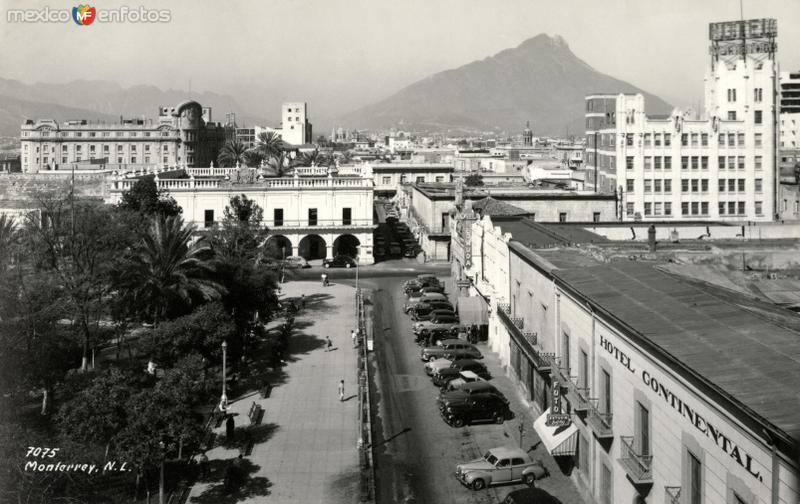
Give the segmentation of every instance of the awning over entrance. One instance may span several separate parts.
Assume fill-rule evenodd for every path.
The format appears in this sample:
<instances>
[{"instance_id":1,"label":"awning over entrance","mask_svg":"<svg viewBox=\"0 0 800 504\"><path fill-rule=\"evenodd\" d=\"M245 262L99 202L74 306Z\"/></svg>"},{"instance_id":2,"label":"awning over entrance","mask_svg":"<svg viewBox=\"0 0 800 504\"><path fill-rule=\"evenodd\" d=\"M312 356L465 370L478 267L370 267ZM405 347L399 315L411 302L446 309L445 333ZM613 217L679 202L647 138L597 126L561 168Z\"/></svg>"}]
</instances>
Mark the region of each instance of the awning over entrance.
<instances>
[{"instance_id":1,"label":"awning over entrance","mask_svg":"<svg viewBox=\"0 0 800 504\"><path fill-rule=\"evenodd\" d=\"M459 297L457 303L460 324L467 325L475 324L480 325L488 325L488 307L484 299L480 296L472 296L468 297Z\"/></svg>"},{"instance_id":2,"label":"awning over entrance","mask_svg":"<svg viewBox=\"0 0 800 504\"><path fill-rule=\"evenodd\" d=\"M545 425L548 413L550 414L549 408L541 416L534 421L534 429L537 433L550 454L554 456L570 456L575 455L577 447L577 427L571 422L569 426L563 427L550 427Z\"/></svg>"}]
</instances>

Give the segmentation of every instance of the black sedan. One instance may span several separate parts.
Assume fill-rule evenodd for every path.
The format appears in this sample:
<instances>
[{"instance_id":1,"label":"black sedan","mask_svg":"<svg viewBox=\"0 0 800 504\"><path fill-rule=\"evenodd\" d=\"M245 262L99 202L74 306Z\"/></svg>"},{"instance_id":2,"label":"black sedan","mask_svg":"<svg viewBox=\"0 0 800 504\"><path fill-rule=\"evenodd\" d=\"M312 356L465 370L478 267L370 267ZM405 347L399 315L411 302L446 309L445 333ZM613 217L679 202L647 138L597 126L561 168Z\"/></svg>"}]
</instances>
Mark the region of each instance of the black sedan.
<instances>
[{"instance_id":1,"label":"black sedan","mask_svg":"<svg viewBox=\"0 0 800 504\"><path fill-rule=\"evenodd\" d=\"M339 255L331 259L323 259L323 265L325 268L338 267L342 267L347 268L356 267L356 263L354 259L348 256L343 255Z\"/></svg>"}]
</instances>

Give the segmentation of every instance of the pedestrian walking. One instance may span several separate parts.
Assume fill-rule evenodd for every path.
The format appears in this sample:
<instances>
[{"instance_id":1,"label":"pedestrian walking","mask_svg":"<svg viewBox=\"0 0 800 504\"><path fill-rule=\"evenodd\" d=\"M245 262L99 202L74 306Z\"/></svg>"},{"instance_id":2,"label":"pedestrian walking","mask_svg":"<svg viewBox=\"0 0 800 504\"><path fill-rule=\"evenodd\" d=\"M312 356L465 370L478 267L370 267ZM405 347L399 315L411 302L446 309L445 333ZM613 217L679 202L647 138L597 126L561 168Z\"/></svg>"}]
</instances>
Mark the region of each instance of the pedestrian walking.
<instances>
[{"instance_id":1,"label":"pedestrian walking","mask_svg":"<svg viewBox=\"0 0 800 504\"><path fill-rule=\"evenodd\" d=\"M202 452L198 460L199 461L200 477L204 479L208 476L209 470L209 460L205 452Z\"/></svg>"},{"instance_id":2,"label":"pedestrian walking","mask_svg":"<svg viewBox=\"0 0 800 504\"><path fill-rule=\"evenodd\" d=\"M303 294L301 294L300 303L300 309L305 309L305 295Z\"/></svg>"},{"instance_id":3,"label":"pedestrian walking","mask_svg":"<svg viewBox=\"0 0 800 504\"><path fill-rule=\"evenodd\" d=\"M333 346L331 339L330 340L329 336L326 336L326 349L325 351L327 352L332 350L332 346Z\"/></svg>"},{"instance_id":4,"label":"pedestrian walking","mask_svg":"<svg viewBox=\"0 0 800 504\"><path fill-rule=\"evenodd\" d=\"M356 330L354 328L351 332L351 336L352 342L353 347L357 347L357 340L358 334Z\"/></svg>"},{"instance_id":5,"label":"pedestrian walking","mask_svg":"<svg viewBox=\"0 0 800 504\"><path fill-rule=\"evenodd\" d=\"M326 273L322 273L321 277L322 281L322 285L323 287L328 286L328 276Z\"/></svg>"},{"instance_id":6,"label":"pedestrian walking","mask_svg":"<svg viewBox=\"0 0 800 504\"><path fill-rule=\"evenodd\" d=\"M234 438L235 423L232 415L227 415L226 424L226 436L228 440L233 440Z\"/></svg>"},{"instance_id":7,"label":"pedestrian walking","mask_svg":"<svg viewBox=\"0 0 800 504\"><path fill-rule=\"evenodd\" d=\"M344 381L342 378L339 383L338 390L340 401L344 401Z\"/></svg>"}]
</instances>

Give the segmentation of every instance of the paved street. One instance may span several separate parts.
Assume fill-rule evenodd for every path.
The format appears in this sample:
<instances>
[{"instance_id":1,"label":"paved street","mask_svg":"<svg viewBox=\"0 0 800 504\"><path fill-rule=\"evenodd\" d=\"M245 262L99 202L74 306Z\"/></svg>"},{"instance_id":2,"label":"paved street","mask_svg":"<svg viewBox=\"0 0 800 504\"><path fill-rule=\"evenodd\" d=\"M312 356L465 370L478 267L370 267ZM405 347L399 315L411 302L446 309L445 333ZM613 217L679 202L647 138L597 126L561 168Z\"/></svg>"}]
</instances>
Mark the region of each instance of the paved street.
<instances>
[{"instance_id":1,"label":"paved street","mask_svg":"<svg viewBox=\"0 0 800 504\"><path fill-rule=\"evenodd\" d=\"M359 473L357 447L356 353L351 344L350 331L354 326L354 292L351 286L335 282L324 290L318 281L298 281L283 284L282 299L297 297L304 292L308 305L297 317L297 327L290 341L284 382L276 385L268 398L262 399L255 391L234 399L231 408L236 415L237 435L247 430L255 443L252 453L244 465L249 477L242 489L232 495L222 494L222 480L225 464L238 456L237 444L225 442L224 425L216 430L218 442L207 454L211 462L212 474L208 481L199 483L191 490L189 503L300 503L350 504L359 501ZM265 409L262 425L246 428L248 411L254 401ZM345 380L345 401L340 403L337 388L340 378ZM333 351L325 351L325 335L333 340Z\"/></svg>"},{"instance_id":2,"label":"paved street","mask_svg":"<svg viewBox=\"0 0 800 504\"><path fill-rule=\"evenodd\" d=\"M377 470L377 502L381 504L398 503L497 503L512 490L525 487L521 485L495 487L477 492L464 488L453 476L456 463L478 457L488 449L497 446L519 446L519 425L525 423L523 445L526 449L537 447L531 452L533 457L542 459L553 476L536 484L567 504L584 503L567 476L561 473L553 458L545 450L532 428L533 418L524 406L514 386L501 369L497 355L490 352L484 344L479 346L494 377L492 381L509 399L516 417L500 425L477 425L458 429L448 426L440 417L434 399L438 391L424 372L418 346L413 342L410 319L400 310L405 299L400 287L403 279L386 277L365 280L362 285L372 290L375 354L378 364L372 368L378 375L374 395L379 404L373 427Z\"/></svg>"}]
</instances>

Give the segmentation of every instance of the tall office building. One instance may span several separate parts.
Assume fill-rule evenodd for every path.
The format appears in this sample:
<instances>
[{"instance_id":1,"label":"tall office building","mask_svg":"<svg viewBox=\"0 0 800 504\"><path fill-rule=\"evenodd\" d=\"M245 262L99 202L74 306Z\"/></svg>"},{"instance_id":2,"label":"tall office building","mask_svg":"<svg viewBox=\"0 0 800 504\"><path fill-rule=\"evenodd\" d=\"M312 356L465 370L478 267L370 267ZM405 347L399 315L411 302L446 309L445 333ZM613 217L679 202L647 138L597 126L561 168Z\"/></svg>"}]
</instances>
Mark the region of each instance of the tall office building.
<instances>
[{"instance_id":1,"label":"tall office building","mask_svg":"<svg viewBox=\"0 0 800 504\"><path fill-rule=\"evenodd\" d=\"M779 138L779 162L781 179L796 182L795 178L794 167L796 163L800 162L800 71L796 72L781 72L780 77Z\"/></svg>"},{"instance_id":2,"label":"tall office building","mask_svg":"<svg viewBox=\"0 0 800 504\"><path fill-rule=\"evenodd\" d=\"M619 198L618 217L622 220L771 220L775 217L777 190L776 137L777 108L775 100L778 80L776 49L777 23L775 19L756 19L745 21L711 23L709 29L709 58L705 81L705 112L699 120L677 109L667 116L649 116L645 114L644 97L640 94L596 94L586 96L586 155L587 185L603 192L617 191Z\"/></svg>"},{"instance_id":3,"label":"tall office building","mask_svg":"<svg viewBox=\"0 0 800 504\"><path fill-rule=\"evenodd\" d=\"M293 145L301 145L312 141L312 126L307 117L307 104L304 102L283 103L282 110L281 136L284 141Z\"/></svg>"}]
</instances>

